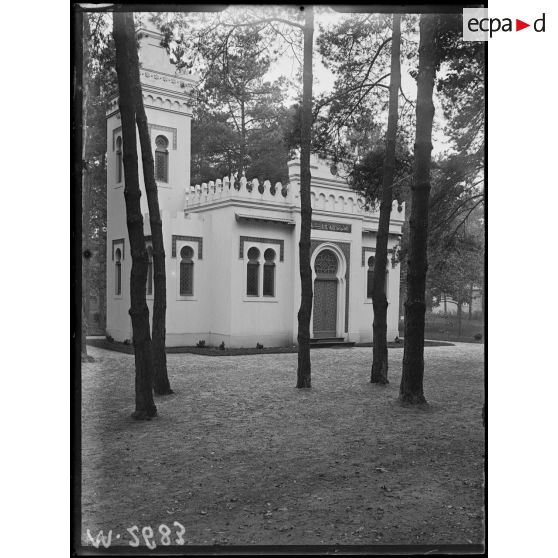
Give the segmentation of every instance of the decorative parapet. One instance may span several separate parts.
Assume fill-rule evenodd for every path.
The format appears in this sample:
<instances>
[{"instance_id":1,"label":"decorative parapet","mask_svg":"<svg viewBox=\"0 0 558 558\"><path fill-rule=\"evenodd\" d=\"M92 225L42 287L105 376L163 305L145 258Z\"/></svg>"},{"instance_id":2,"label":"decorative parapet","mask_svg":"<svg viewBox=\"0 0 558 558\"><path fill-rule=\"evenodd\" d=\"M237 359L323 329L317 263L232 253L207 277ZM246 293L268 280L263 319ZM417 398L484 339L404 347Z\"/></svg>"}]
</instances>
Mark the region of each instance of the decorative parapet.
<instances>
[{"instance_id":1,"label":"decorative parapet","mask_svg":"<svg viewBox=\"0 0 558 558\"><path fill-rule=\"evenodd\" d=\"M253 202L274 205L280 204L291 208L300 207L300 163L299 158L289 161L289 172L290 182L284 185L278 182L273 185L268 179L261 184L258 179L248 180L244 176L239 180L232 176L185 188L184 212L188 212L207 205L227 200L236 201ZM364 199L344 181L330 172L327 163L314 157L311 161L312 178L311 191L311 203L313 211L325 214L332 213L356 215L376 219L380 216L378 211L368 211L364 209ZM401 225L404 219L404 207L400 207L397 201L393 201L391 219L394 224Z\"/></svg>"},{"instance_id":2,"label":"decorative parapet","mask_svg":"<svg viewBox=\"0 0 558 558\"><path fill-rule=\"evenodd\" d=\"M290 207L300 207L299 184L295 182L282 185L279 181L273 185L268 179L261 184L257 178L249 181L243 176L239 181L232 177L227 177L185 188L185 194L184 211L190 211L211 204L227 200L262 203L279 204ZM355 191L347 188L343 189L322 185L311 185L311 203L313 211L328 213L337 213L378 217L378 212L364 210L364 199ZM392 208L392 221L403 221L404 213L399 207L398 203L394 200Z\"/></svg>"},{"instance_id":3,"label":"decorative parapet","mask_svg":"<svg viewBox=\"0 0 558 558\"><path fill-rule=\"evenodd\" d=\"M205 183L199 184L185 188L185 210L204 205L226 200L268 202L276 204L295 205L294 193L290 185L278 182L273 185L268 179L261 184L257 178L249 181L243 176L239 181L232 177L226 177Z\"/></svg>"}]
</instances>

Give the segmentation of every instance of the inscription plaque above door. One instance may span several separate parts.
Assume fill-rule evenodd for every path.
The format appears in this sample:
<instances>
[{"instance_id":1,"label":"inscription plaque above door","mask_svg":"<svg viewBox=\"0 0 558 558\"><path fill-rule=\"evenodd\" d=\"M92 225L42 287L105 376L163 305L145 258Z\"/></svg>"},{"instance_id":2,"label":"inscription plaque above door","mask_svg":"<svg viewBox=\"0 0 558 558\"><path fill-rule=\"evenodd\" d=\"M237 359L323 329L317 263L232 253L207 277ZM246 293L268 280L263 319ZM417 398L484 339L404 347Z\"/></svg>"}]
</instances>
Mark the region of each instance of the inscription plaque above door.
<instances>
[{"instance_id":1,"label":"inscription plaque above door","mask_svg":"<svg viewBox=\"0 0 558 558\"><path fill-rule=\"evenodd\" d=\"M351 233L351 224L341 223L328 222L324 221L318 221L312 220L311 224L311 228L314 229L328 231L348 233Z\"/></svg>"}]
</instances>

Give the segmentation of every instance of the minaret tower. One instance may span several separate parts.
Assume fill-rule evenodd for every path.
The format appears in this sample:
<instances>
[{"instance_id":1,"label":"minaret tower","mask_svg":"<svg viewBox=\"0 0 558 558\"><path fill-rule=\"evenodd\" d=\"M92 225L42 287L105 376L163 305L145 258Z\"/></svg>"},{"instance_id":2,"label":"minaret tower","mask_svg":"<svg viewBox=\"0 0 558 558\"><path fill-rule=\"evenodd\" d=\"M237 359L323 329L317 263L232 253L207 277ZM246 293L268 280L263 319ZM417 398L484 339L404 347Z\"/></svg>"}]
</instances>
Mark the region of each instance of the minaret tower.
<instances>
[{"instance_id":1,"label":"minaret tower","mask_svg":"<svg viewBox=\"0 0 558 558\"><path fill-rule=\"evenodd\" d=\"M177 72L161 42L163 36L150 20L150 14L144 13L138 34L139 42L140 77L154 160L160 210L162 215L174 216L183 209L185 187L190 185L192 93L197 81L194 76ZM131 338L127 309L129 308L129 277L131 261L126 221L124 193L124 174L122 162L122 131L117 96L109 102L107 113L107 331L116 339ZM146 233L149 234L148 208L144 185L139 136L137 142L142 211Z\"/></svg>"}]
</instances>

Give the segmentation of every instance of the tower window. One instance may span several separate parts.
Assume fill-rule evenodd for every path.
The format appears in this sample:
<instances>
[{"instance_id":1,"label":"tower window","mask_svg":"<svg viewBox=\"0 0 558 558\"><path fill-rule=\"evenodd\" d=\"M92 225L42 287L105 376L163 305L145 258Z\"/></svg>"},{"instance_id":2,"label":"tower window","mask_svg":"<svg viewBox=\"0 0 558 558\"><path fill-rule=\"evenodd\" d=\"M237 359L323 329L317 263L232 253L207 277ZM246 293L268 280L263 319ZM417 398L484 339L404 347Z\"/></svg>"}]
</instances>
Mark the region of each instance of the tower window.
<instances>
[{"instance_id":1,"label":"tower window","mask_svg":"<svg viewBox=\"0 0 558 558\"><path fill-rule=\"evenodd\" d=\"M265 264L264 262L263 283L263 296L275 296L275 262L276 254L274 250L270 248L264 251L264 256Z\"/></svg>"},{"instance_id":2,"label":"tower window","mask_svg":"<svg viewBox=\"0 0 558 558\"><path fill-rule=\"evenodd\" d=\"M121 260L121 250L118 248L115 252L115 295L119 296L122 294L121 283L122 283Z\"/></svg>"},{"instance_id":3,"label":"tower window","mask_svg":"<svg viewBox=\"0 0 558 558\"><path fill-rule=\"evenodd\" d=\"M193 285L194 279L193 275L194 271L194 265L193 261L194 251L190 246L184 246L180 252L181 259L180 266L180 296L193 296Z\"/></svg>"},{"instance_id":4,"label":"tower window","mask_svg":"<svg viewBox=\"0 0 558 558\"><path fill-rule=\"evenodd\" d=\"M116 182L121 184L123 171L122 167L123 165L122 156L122 139L119 135L116 140Z\"/></svg>"},{"instance_id":5,"label":"tower window","mask_svg":"<svg viewBox=\"0 0 558 558\"><path fill-rule=\"evenodd\" d=\"M153 251L152 246L147 246L148 256L148 262L147 285L147 295L153 295Z\"/></svg>"},{"instance_id":6,"label":"tower window","mask_svg":"<svg viewBox=\"0 0 558 558\"><path fill-rule=\"evenodd\" d=\"M259 296L259 263L260 251L255 247L251 247L248 251L247 255L249 260L247 264L247 296Z\"/></svg>"},{"instance_id":7,"label":"tower window","mask_svg":"<svg viewBox=\"0 0 558 558\"><path fill-rule=\"evenodd\" d=\"M168 159L169 155L168 148L169 143L167 137L160 135L155 140L156 149L155 152L155 179L162 182L168 183Z\"/></svg>"}]
</instances>

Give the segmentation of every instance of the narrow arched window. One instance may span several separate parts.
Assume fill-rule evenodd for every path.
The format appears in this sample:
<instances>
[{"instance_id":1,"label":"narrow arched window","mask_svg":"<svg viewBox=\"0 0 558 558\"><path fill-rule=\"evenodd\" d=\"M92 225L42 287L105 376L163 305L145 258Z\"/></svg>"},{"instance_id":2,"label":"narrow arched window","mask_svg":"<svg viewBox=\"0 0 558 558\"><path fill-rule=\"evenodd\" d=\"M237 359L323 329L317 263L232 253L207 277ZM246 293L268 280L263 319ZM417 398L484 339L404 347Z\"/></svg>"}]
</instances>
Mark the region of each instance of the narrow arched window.
<instances>
[{"instance_id":1,"label":"narrow arched window","mask_svg":"<svg viewBox=\"0 0 558 558\"><path fill-rule=\"evenodd\" d=\"M165 136L160 135L156 137L155 143L156 147L155 154L155 179L162 182L168 182L168 159L169 155L168 150L168 146L169 142Z\"/></svg>"},{"instance_id":2,"label":"narrow arched window","mask_svg":"<svg viewBox=\"0 0 558 558\"><path fill-rule=\"evenodd\" d=\"M115 252L115 295L121 295L121 286L122 281L121 264L121 251L118 247Z\"/></svg>"},{"instance_id":3,"label":"narrow arched window","mask_svg":"<svg viewBox=\"0 0 558 558\"><path fill-rule=\"evenodd\" d=\"M193 287L194 279L193 275L194 271L194 265L193 261L194 251L190 246L184 246L180 252L181 259L180 266L180 296L193 296Z\"/></svg>"},{"instance_id":4,"label":"narrow arched window","mask_svg":"<svg viewBox=\"0 0 558 558\"><path fill-rule=\"evenodd\" d=\"M247 296L259 296L259 263L260 251L255 247L251 247L247 253L248 258L247 269Z\"/></svg>"},{"instance_id":5,"label":"narrow arched window","mask_svg":"<svg viewBox=\"0 0 558 558\"><path fill-rule=\"evenodd\" d=\"M116 179L117 183L122 183L122 139L119 135L116 140Z\"/></svg>"},{"instance_id":6,"label":"narrow arched window","mask_svg":"<svg viewBox=\"0 0 558 558\"><path fill-rule=\"evenodd\" d=\"M264 251L264 256L265 264L264 262L263 283L263 296L275 296L275 262L276 254L274 250L270 248Z\"/></svg>"},{"instance_id":7,"label":"narrow arched window","mask_svg":"<svg viewBox=\"0 0 558 558\"><path fill-rule=\"evenodd\" d=\"M151 246L147 246L148 256L148 262L147 285L147 295L153 295L153 251Z\"/></svg>"},{"instance_id":8,"label":"narrow arched window","mask_svg":"<svg viewBox=\"0 0 558 558\"><path fill-rule=\"evenodd\" d=\"M386 296L386 298L388 297L388 293L389 277L389 271L387 268L385 274L384 288L384 292Z\"/></svg>"},{"instance_id":9,"label":"narrow arched window","mask_svg":"<svg viewBox=\"0 0 558 558\"><path fill-rule=\"evenodd\" d=\"M367 280L367 298L369 299L373 298L373 281L374 267L375 257L371 255L368 259Z\"/></svg>"}]
</instances>

